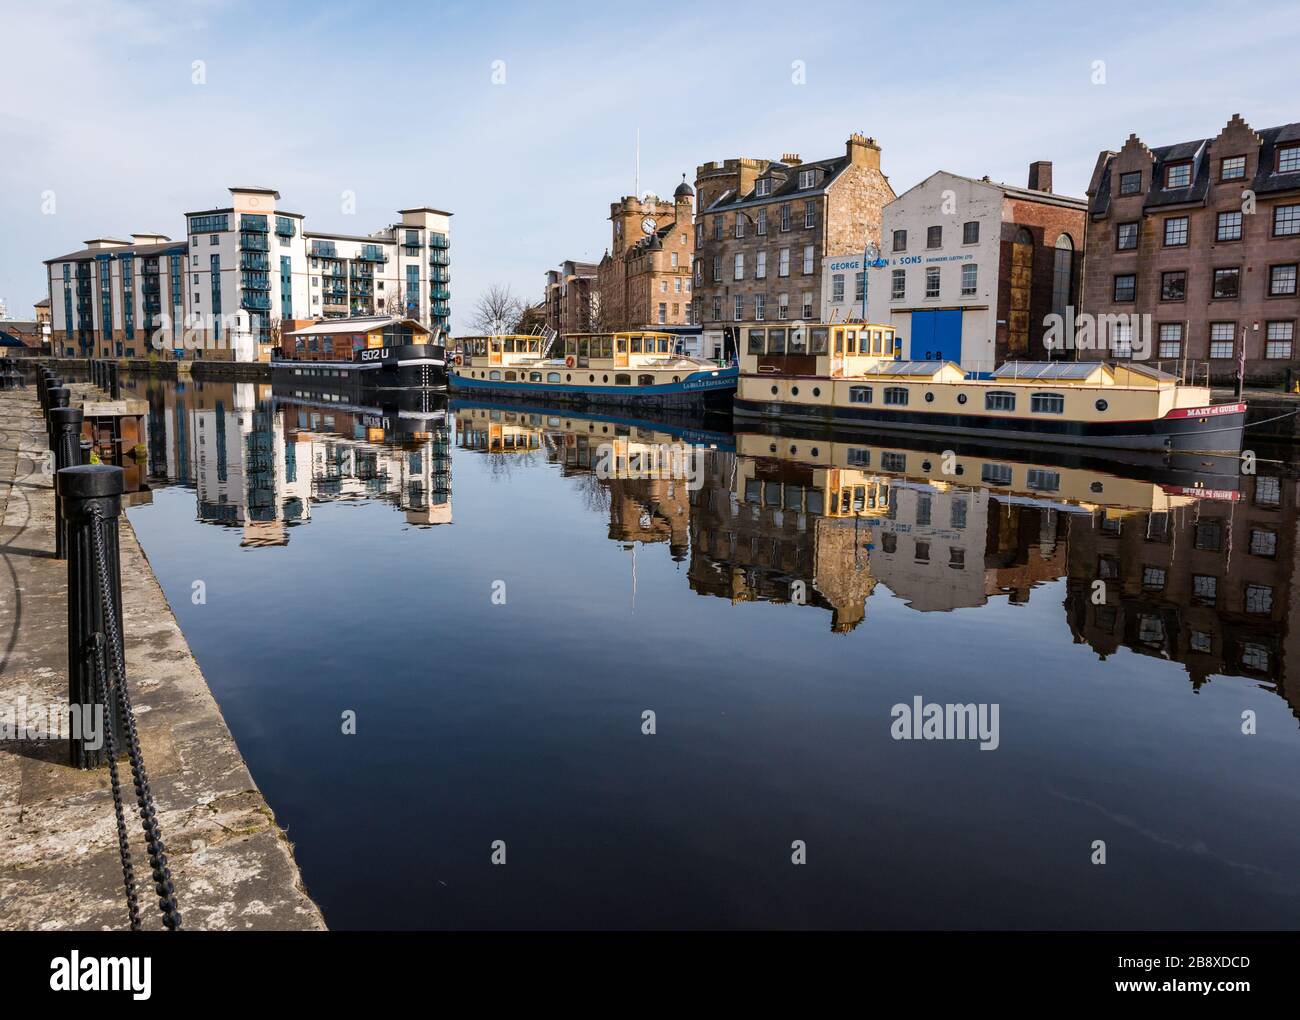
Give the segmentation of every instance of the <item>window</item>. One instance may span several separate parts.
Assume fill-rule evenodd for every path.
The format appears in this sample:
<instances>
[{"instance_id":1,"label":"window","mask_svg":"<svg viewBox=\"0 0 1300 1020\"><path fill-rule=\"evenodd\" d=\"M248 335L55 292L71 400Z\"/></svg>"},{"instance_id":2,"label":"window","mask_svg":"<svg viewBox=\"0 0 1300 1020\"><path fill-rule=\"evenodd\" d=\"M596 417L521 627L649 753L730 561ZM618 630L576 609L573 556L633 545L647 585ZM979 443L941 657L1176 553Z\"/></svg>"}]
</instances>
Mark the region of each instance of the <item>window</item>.
<instances>
[{"instance_id":1,"label":"window","mask_svg":"<svg viewBox=\"0 0 1300 1020\"><path fill-rule=\"evenodd\" d=\"M712 314L711 318L714 320L719 320L722 318L721 301L721 296L715 295L712 299Z\"/></svg>"},{"instance_id":2,"label":"window","mask_svg":"<svg viewBox=\"0 0 1300 1020\"><path fill-rule=\"evenodd\" d=\"M765 330L761 329L750 329L748 332L747 353L753 355L762 355L765 350Z\"/></svg>"},{"instance_id":3,"label":"window","mask_svg":"<svg viewBox=\"0 0 1300 1020\"><path fill-rule=\"evenodd\" d=\"M772 182L770 178L761 178L756 183L755 195L759 197L765 197L770 195Z\"/></svg>"},{"instance_id":4,"label":"window","mask_svg":"<svg viewBox=\"0 0 1300 1020\"><path fill-rule=\"evenodd\" d=\"M814 253L814 245L805 245L803 251L803 256L802 271L804 275L810 275L813 273Z\"/></svg>"},{"instance_id":5,"label":"window","mask_svg":"<svg viewBox=\"0 0 1300 1020\"><path fill-rule=\"evenodd\" d=\"M766 251L760 251L756 253L755 279L766 279L766 267L767 255Z\"/></svg>"},{"instance_id":6,"label":"window","mask_svg":"<svg viewBox=\"0 0 1300 1020\"><path fill-rule=\"evenodd\" d=\"M1165 588L1166 580L1166 569L1153 566L1143 566L1142 586L1145 590L1154 591L1161 591Z\"/></svg>"},{"instance_id":7,"label":"window","mask_svg":"<svg viewBox=\"0 0 1300 1020\"><path fill-rule=\"evenodd\" d=\"M1266 614L1271 612L1273 607L1273 587L1257 584L1247 584L1245 591L1245 612L1253 614Z\"/></svg>"},{"instance_id":8,"label":"window","mask_svg":"<svg viewBox=\"0 0 1300 1020\"><path fill-rule=\"evenodd\" d=\"M866 386L852 386L850 389L850 403L868 404L872 403L873 393L872 387Z\"/></svg>"},{"instance_id":9,"label":"window","mask_svg":"<svg viewBox=\"0 0 1300 1020\"><path fill-rule=\"evenodd\" d=\"M1193 601L1199 604L1213 606L1217 601L1217 576L1194 574L1192 578L1192 595Z\"/></svg>"},{"instance_id":10,"label":"window","mask_svg":"<svg viewBox=\"0 0 1300 1020\"><path fill-rule=\"evenodd\" d=\"M1240 269L1234 268L1214 269L1212 284L1212 297L1218 299L1236 299L1239 295Z\"/></svg>"},{"instance_id":11,"label":"window","mask_svg":"<svg viewBox=\"0 0 1300 1020\"><path fill-rule=\"evenodd\" d=\"M654 376L651 374L639 374L637 378L638 380L637 385L642 386L652 386L655 382Z\"/></svg>"},{"instance_id":12,"label":"window","mask_svg":"<svg viewBox=\"0 0 1300 1020\"><path fill-rule=\"evenodd\" d=\"M1278 535L1275 531L1260 529L1252 529L1250 536L1250 554L1265 557L1276 557Z\"/></svg>"},{"instance_id":13,"label":"window","mask_svg":"<svg viewBox=\"0 0 1300 1020\"><path fill-rule=\"evenodd\" d=\"M767 209L759 209L757 213L756 224L756 233L764 236L767 232Z\"/></svg>"},{"instance_id":14,"label":"window","mask_svg":"<svg viewBox=\"0 0 1300 1020\"><path fill-rule=\"evenodd\" d=\"M1192 651L1200 653L1209 653L1212 649L1212 642L1211 635L1207 632L1195 629L1190 631L1189 640L1189 646Z\"/></svg>"},{"instance_id":15,"label":"window","mask_svg":"<svg viewBox=\"0 0 1300 1020\"><path fill-rule=\"evenodd\" d=\"M892 235L893 239L893 252L905 251L907 246L907 231L905 230L894 230Z\"/></svg>"},{"instance_id":16,"label":"window","mask_svg":"<svg viewBox=\"0 0 1300 1020\"><path fill-rule=\"evenodd\" d=\"M1183 301L1186 297L1186 271L1170 271L1161 274L1161 286L1160 301Z\"/></svg>"},{"instance_id":17,"label":"window","mask_svg":"<svg viewBox=\"0 0 1300 1020\"><path fill-rule=\"evenodd\" d=\"M832 303L839 303L843 302L845 298L845 278L844 274L834 274L832 278Z\"/></svg>"},{"instance_id":18,"label":"window","mask_svg":"<svg viewBox=\"0 0 1300 1020\"><path fill-rule=\"evenodd\" d=\"M1300 145L1289 145L1278 148L1278 157L1277 168L1279 173L1289 173L1300 172Z\"/></svg>"},{"instance_id":19,"label":"window","mask_svg":"<svg viewBox=\"0 0 1300 1020\"><path fill-rule=\"evenodd\" d=\"M802 297L802 318L809 319L813 318L813 295L811 291L804 291Z\"/></svg>"},{"instance_id":20,"label":"window","mask_svg":"<svg viewBox=\"0 0 1300 1020\"><path fill-rule=\"evenodd\" d=\"M906 280L906 271L902 269L893 269L891 275L891 298L894 300L901 300L905 298Z\"/></svg>"},{"instance_id":21,"label":"window","mask_svg":"<svg viewBox=\"0 0 1300 1020\"><path fill-rule=\"evenodd\" d=\"M979 243L979 229L980 225L978 221L968 221L963 224L963 244L967 245Z\"/></svg>"},{"instance_id":22,"label":"window","mask_svg":"<svg viewBox=\"0 0 1300 1020\"><path fill-rule=\"evenodd\" d=\"M713 217L713 232L714 240L721 240L723 232L723 218L720 214Z\"/></svg>"},{"instance_id":23,"label":"window","mask_svg":"<svg viewBox=\"0 0 1300 1020\"><path fill-rule=\"evenodd\" d=\"M1242 236L1242 214L1239 210L1235 212L1220 212L1217 217L1216 241L1229 241L1240 240Z\"/></svg>"},{"instance_id":24,"label":"window","mask_svg":"<svg viewBox=\"0 0 1300 1020\"><path fill-rule=\"evenodd\" d=\"M1228 359L1233 357L1235 352L1235 323L1216 322L1211 324L1210 331L1209 358L1214 359Z\"/></svg>"},{"instance_id":25,"label":"window","mask_svg":"<svg viewBox=\"0 0 1300 1020\"><path fill-rule=\"evenodd\" d=\"M1221 550L1222 540L1222 523L1214 519L1204 519L1196 523L1193 543L1195 548L1200 550L1217 552Z\"/></svg>"},{"instance_id":26,"label":"window","mask_svg":"<svg viewBox=\"0 0 1300 1020\"><path fill-rule=\"evenodd\" d=\"M1292 359L1295 322L1291 321L1271 321L1266 324L1266 336L1265 357L1271 359L1281 359L1288 360Z\"/></svg>"},{"instance_id":27,"label":"window","mask_svg":"<svg viewBox=\"0 0 1300 1020\"><path fill-rule=\"evenodd\" d=\"M778 318L782 320L788 319L789 303L788 293L780 293L778 296Z\"/></svg>"},{"instance_id":28,"label":"window","mask_svg":"<svg viewBox=\"0 0 1300 1020\"><path fill-rule=\"evenodd\" d=\"M1173 324L1166 323L1159 326L1158 358L1167 359L1176 359L1181 358L1183 333L1183 323Z\"/></svg>"},{"instance_id":29,"label":"window","mask_svg":"<svg viewBox=\"0 0 1300 1020\"><path fill-rule=\"evenodd\" d=\"M667 311L667 307L666 303L658 303L658 323L662 325L666 323Z\"/></svg>"},{"instance_id":30,"label":"window","mask_svg":"<svg viewBox=\"0 0 1300 1020\"><path fill-rule=\"evenodd\" d=\"M908 403L908 389L901 387L886 387L883 392L884 396L884 404L893 406L906 406Z\"/></svg>"},{"instance_id":31,"label":"window","mask_svg":"<svg viewBox=\"0 0 1300 1020\"><path fill-rule=\"evenodd\" d=\"M977 291L977 265L974 264L962 265L961 274L961 296L974 296Z\"/></svg>"},{"instance_id":32,"label":"window","mask_svg":"<svg viewBox=\"0 0 1300 1020\"><path fill-rule=\"evenodd\" d=\"M755 297L755 321L763 321L765 318L765 312L766 298L765 294L757 294Z\"/></svg>"},{"instance_id":33,"label":"window","mask_svg":"<svg viewBox=\"0 0 1300 1020\"><path fill-rule=\"evenodd\" d=\"M785 248L779 250L779 256L778 275L781 277L788 277L790 266L790 248Z\"/></svg>"},{"instance_id":34,"label":"window","mask_svg":"<svg viewBox=\"0 0 1300 1020\"><path fill-rule=\"evenodd\" d=\"M1119 195L1131 195L1140 193L1142 189L1142 173L1138 171L1122 173L1119 179Z\"/></svg>"},{"instance_id":35,"label":"window","mask_svg":"<svg viewBox=\"0 0 1300 1020\"><path fill-rule=\"evenodd\" d=\"M981 471L981 480L986 484L1005 487L1012 485L1013 468L1009 465L993 464L984 464Z\"/></svg>"},{"instance_id":36,"label":"window","mask_svg":"<svg viewBox=\"0 0 1300 1020\"><path fill-rule=\"evenodd\" d=\"M735 295L733 303L733 321L741 321L743 317L743 295Z\"/></svg>"},{"instance_id":37,"label":"window","mask_svg":"<svg viewBox=\"0 0 1300 1020\"><path fill-rule=\"evenodd\" d=\"M927 248L934 249L942 246L942 225L930 226L927 230Z\"/></svg>"},{"instance_id":38,"label":"window","mask_svg":"<svg viewBox=\"0 0 1300 1020\"><path fill-rule=\"evenodd\" d=\"M1245 156L1223 157L1220 166L1220 180L1225 181L1243 179L1245 176L1246 160Z\"/></svg>"},{"instance_id":39,"label":"window","mask_svg":"<svg viewBox=\"0 0 1300 1020\"><path fill-rule=\"evenodd\" d=\"M1027 470L1026 482L1029 488L1039 491L1054 492L1059 491L1061 479L1059 472L1036 468L1031 468Z\"/></svg>"},{"instance_id":40,"label":"window","mask_svg":"<svg viewBox=\"0 0 1300 1020\"><path fill-rule=\"evenodd\" d=\"M1275 206L1273 222L1273 235L1277 237L1300 235L1300 204Z\"/></svg>"},{"instance_id":41,"label":"window","mask_svg":"<svg viewBox=\"0 0 1300 1020\"><path fill-rule=\"evenodd\" d=\"M780 208L780 230L784 232L791 230L791 224L790 203L785 203Z\"/></svg>"},{"instance_id":42,"label":"window","mask_svg":"<svg viewBox=\"0 0 1300 1020\"><path fill-rule=\"evenodd\" d=\"M721 256L714 255L712 262L712 277L714 282L719 282L721 279Z\"/></svg>"},{"instance_id":43,"label":"window","mask_svg":"<svg viewBox=\"0 0 1300 1020\"><path fill-rule=\"evenodd\" d=\"M557 372L547 373L547 382L554 383L559 383L561 380L561 375Z\"/></svg>"},{"instance_id":44,"label":"window","mask_svg":"<svg viewBox=\"0 0 1300 1020\"><path fill-rule=\"evenodd\" d=\"M1168 217L1164 222L1164 246L1185 246L1188 242L1189 217Z\"/></svg>"},{"instance_id":45,"label":"window","mask_svg":"<svg viewBox=\"0 0 1300 1020\"><path fill-rule=\"evenodd\" d=\"M1064 398L1062 394L1048 393L1036 393L1031 396L1031 413L1064 414Z\"/></svg>"},{"instance_id":46,"label":"window","mask_svg":"<svg viewBox=\"0 0 1300 1020\"><path fill-rule=\"evenodd\" d=\"M985 394L985 409L990 411L1007 412L1014 412L1016 404L1016 398L1014 392L1004 391L990 391Z\"/></svg>"},{"instance_id":47,"label":"window","mask_svg":"<svg viewBox=\"0 0 1300 1020\"><path fill-rule=\"evenodd\" d=\"M857 272L855 275L855 295L854 300L859 303L862 302L865 296L865 272Z\"/></svg>"},{"instance_id":48,"label":"window","mask_svg":"<svg viewBox=\"0 0 1300 1020\"><path fill-rule=\"evenodd\" d=\"M802 170L799 172L798 185L799 189L802 190L813 187L815 182L815 171L811 170Z\"/></svg>"},{"instance_id":49,"label":"window","mask_svg":"<svg viewBox=\"0 0 1300 1020\"><path fill-rule=\"evenodd\" d=\"M1280 479L1275 476L1256 476L1254 499L1257 506L1276 507L1280 505Z\"/></svg>"},{"instance_id":50,"label":"window","mask_svg":"<svg viewBox=\"0 0 1300 1020\"><path fill-rule=\"evenodd\" d=\"M1166 166L1164 189L1176 189L1189 187L1191 183L1192 163L1188 161L1183 161Z\"/></svg>"},{"instance_id":51,"label":"window","mask_svg":"<svg viewBox=\"0 0 1300 1020\"><path fill-rule=\"evenodd\" d=\"M787 353L786 340L786 330L783 328L772 328L768 334L767 354L783 355Z\"/></svg>"},{"instance_id":52,"label":"window","mask_svg":"<svg viewBox=\"0 0 1300 1020\"><path fill-rule=\"evenodd\" d=\"M1116 246L1118 250L1134 250L1138 248L1139 224L1135 222L1123 223L1118 225Z\"/></svg>"},{"instance_id":53,"label":"window","mask_svg":"<svg viewBox=\"0 0 1300 1020\"><path fill-rule=\"evenodd\" d=\"M737 253L734 258L734 274L733 278L737 280L744 280L744 253Z\"/></svg>"},{"instance_id":54,"label":"window","mask_svg":"<svg viewBox=\"0 0 1300 1020\"><path fill-rule=\"evenodd\" d=\"M815 327L810 330L809 354L820 355L827 353L828 331L827 327Z\"/></svg>"},{"instance_id":55,"label":"window","mask_svg":"<svg viewBox=\"0 0 1300 1020\"><path fill-rule=\"evenodd\" d=\"M804 228L813 228L815 225L815 204L811 201L804 203Z\"/></svg>"},{"instance_id":56,"label":"window","mask_svg":"<svg viewBox=\"0 0 1300 1020\"><path fill-rule=\"evenodd\" d=\"M1113 277L1113 301L1118 302L1130 302L1135 300L1136 292L1136 274L1120 274Z\"/></svg>"},{"instance_id":57,"label":"window","mask_svg":"<svg viewBox=\"0 0 1300 1020\"><path fill-rule=\"evenodd\" d=\"M735 213L734 236L739 239L745 237L745 215L742 213Z\"/></svg>"},{"instance_id":58,"label":"window","mask_svg":"<svg viewBox=\"0 0 1300 1020\"><path fill-rule=\"evenodd\" d=\"M1269 296L1295 295L1297 291L1297 265L1293 264L1272 266L1270 269L1269 290Z\"/></svg>"},{"instance_id":59,"label":"window","mask_svg":"<svg viewBox=\"0 0 1300 1020\"><path fill-rule=\"evenodd\" d=\"M940 271L939 267L928 267L926 270L926 281L925 298L935 298L939 297L940 289Z\"/></svg>"}]
</instances>

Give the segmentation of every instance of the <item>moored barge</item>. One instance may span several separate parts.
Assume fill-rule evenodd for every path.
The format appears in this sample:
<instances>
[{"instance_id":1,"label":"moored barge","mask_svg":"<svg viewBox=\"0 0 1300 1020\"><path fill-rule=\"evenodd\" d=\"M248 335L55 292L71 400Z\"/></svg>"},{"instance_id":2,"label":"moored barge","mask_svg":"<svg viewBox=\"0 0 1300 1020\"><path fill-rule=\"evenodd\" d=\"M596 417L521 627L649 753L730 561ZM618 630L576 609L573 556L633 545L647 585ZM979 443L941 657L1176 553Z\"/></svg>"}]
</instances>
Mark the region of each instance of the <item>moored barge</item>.
<instances>
[{"instance_id":1,"label":"moored barge","mask_svg":"<svg viewBox=\"0 0 1300 1020\"><path fill-rule=\"evenodd\" d=\"M369 316L344 319L326 319L284 334L281 347L284 356L272 360L273 379L284 381L308 381L313 385L335 385L346 388L358 385L376 389L420 388L440 388L446 385L446 344L417 321L390 316Z\"/></svg>"},{"instance_id":2,"label":"moored barge","mask_svg":"<svg viewBox=\"0 0 1300 1020\"><path fill-rule=\"evenodd\" d=\"M633 331L612 333L555 335L498 335L461 338L459 354L449 373L450 390L464 396L542 400L573 405L596 405L650 409L727 410L736 389L738 370L735 365L725 365L676 353L674 334L652 331Z\"/></svg>"},{"instance_id":3,"label":"moored barge","mask_svg":"<svg viewBox=\"0 0 1300 1020\"><path fill-rule=\"evenodd\" d=\"M1059 443L1106 448L1236 454L1240 450L1246 415L1244 402L1213 404L1209 387L1187 385L1172 375L1136 362L1008 362L987 378L974 378L950 361L897 361L898 342L892 326L866 323L768 325L756 323L741 328L740 376L733 413L740 419L817 423L836 426Z\"/></svg>"}]
</instances>

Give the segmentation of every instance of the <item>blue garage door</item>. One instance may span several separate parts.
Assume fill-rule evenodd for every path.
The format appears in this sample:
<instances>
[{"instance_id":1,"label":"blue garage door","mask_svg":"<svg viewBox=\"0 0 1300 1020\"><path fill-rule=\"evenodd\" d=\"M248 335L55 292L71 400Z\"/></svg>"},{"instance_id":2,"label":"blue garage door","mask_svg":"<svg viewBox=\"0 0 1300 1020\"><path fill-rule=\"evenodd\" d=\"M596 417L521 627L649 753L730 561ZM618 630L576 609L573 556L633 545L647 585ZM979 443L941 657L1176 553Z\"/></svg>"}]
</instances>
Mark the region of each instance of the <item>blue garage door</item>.
<instances>
[{"instance_id":1,"label":"blue garage door","mask_svg":"<svg viewBox=\"0 0 1300 1020\"><path fill-rule=\"evenodd\" d=\"M918 360L949 360L960 363L961 350L962 310L914 311L911 316L911 358Z\"/></svg>"}]
</instances>

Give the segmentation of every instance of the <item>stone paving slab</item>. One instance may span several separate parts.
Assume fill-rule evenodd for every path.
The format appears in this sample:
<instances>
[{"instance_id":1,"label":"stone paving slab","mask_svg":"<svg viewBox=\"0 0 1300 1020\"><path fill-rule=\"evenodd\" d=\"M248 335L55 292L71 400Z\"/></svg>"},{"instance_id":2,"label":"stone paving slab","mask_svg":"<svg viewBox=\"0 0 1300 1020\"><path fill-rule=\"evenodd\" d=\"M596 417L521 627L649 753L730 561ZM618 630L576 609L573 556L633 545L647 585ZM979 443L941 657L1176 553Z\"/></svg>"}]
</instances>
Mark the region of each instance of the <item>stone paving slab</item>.
<instances>
[{"instance_id":1,"label":"stone paving slab","mask_svg":"<svg viewBox=\"0 0 1300 1020\"><path fill-rule=\"evenodd\" d=\"M290 845L248 770L124 513L119 520L127 668L144 756L186 929L324 930L324 917L305 891ZM127 918L107 769L86 772L68 767L65 741L0 741L0 930L126 928ZM53 559L53 482L44 465L45 438L33 389L0 392L0 709L24 696L29 704L66 704L66 564ZM147 858L136 812L129 821L137 880L148 875ZM143 887L140 897L146 928L162 928L151 887ZM128 807L135 800L128 784Z\"/></svg>"}]
</instances>

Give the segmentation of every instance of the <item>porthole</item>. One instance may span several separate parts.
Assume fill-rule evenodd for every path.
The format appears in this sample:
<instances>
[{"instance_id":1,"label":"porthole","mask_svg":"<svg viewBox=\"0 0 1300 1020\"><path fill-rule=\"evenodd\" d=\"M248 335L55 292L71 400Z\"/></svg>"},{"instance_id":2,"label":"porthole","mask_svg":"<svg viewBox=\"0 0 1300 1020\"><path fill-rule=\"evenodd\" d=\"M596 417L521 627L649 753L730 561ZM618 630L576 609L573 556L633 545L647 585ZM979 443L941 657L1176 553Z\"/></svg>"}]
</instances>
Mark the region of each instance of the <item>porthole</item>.
<instances>
[{"instance_id":1,"label":"porthole","mask_svg":"<svg viewBox=\"0 0 1300 1020\"><path fill-rule=\"evenodd\" d=\"M922 470L927 473L931 472L932 466L931 462L928 459L922 462Z\"/></svg>"},{"instance_id":2,"label":"porthole","mask_svg":"<svg viewBox=\"0 0 1300 1020\"><path fill-rule=\"evenodd\" d=\"M934 400L934 396L933 392L927 392L925 395L925 401L928 403L932 403Z\"/></svg>"},{"instance_id":3,"label":"porthole","mask_svg":"<svg viewBox=\"0 0 1300 1020\"><path fill-rule=\"evenodd\" d=\"M778 386L774 385L771 388L771 392L773 395L777 395L779 391Z\"/></svg>"},{"instance_id":4,"label":"porthole","mask_svg":"<svg viewBox=\"0 0 1300 1020\"><path fill-rule=\"evenodd\" d=\"M769 445L769 452L774 453L774 455L777 451L777 447L775 443Z\"/></svg>"},{"instance_id":5,"label":"porthole","mask_svg":"<svg viewBox=\"0 0 1300 1020\"><path fill-rule=\"evenodd\" d=\"M791 456L797 454L797 447L791 444L790 451Z\"/></svg>"},{"instance_id":6,"label":"porthole","mask_svg":"<svg viewBox=\"0 0 1300 1020\"><path fill-rule=\"evenodd\" d=\"M594 374L593 374L589 376L589 381L593 383L594 383L595 379L595 378Z\"/></svg>"},{"instance_id":7,"label":"porthole","mask_svg":"<svg viewBox=\"0 0 1300 1020\"><path fill-rule=\"evenodd\" d=\"M603 378L603 382L608 383L609 379L609 375L605 375L601 378Z\"/></svg>"},{"instance_id":8,"label":"porthole","mask_svg":"<svg viewBox=\"0 0 1300 1020\"><path fill-rule=\"evenodd\" d=\"M1095 406L1097 411L1102 412L1106 411L1108 408L1108 402L1104 398L1096 400Z\"/></svg>"},{"instance_id":9,"label":"porthole","mask_svg":"<svg viewBox=\"0 0 1300 1020\"><path fill-rule=\"evenodd\" d=\"M566 378L566 382L571 382L572 380L572 375L566 373L565 380Z\"/></svg>"},{"instance_id":10,"label":"porthole","mask_svg":"<svg viewBox=\"0 0 1300 1020\"><path fill-rule=\"evenodd\" d=\"M1093 481L1090 486L1090 490L1094 493L1101 493L1103 490L1103 483L1097 481Z\"/></svg>"},{"instance_id":11,"label":"porthole","mask_svg":"<svg viewBox=\"0 0 1300 1020\"><path fill-rule=\"evenodd\" d=\"M799 389L798 386L794 386L791 391L792 395L796 397L799 393Z\"/></svg>"},{"instance_id":12,"label":"porthole","mask_svg":"<svg viewBox=\"0 0 1300 1020\"><path fill-rule=\"evenodd\" d=\"M812 392L814 397L820 397L820 387L814 387Z\"/></svg>"},{"instance_id":13,"label":"porthole","mask_svg":"<svg viewBox=\"0 0 1300 1020\"><path fill-rule=\"evenodd\" d=\"M957 397L958 403L964 405L967 401L967 395L963 393L959 393Z\"/></svg>"},{"instance_id":14,"label":"porthole","mask_svg":"<svg viewBox=\"0 0 1300 1020\"><path fill-rule=\"evenodd\" d=\"M818 456L819 450L815 447L811 449L810 454L813 458L814 457Z\"/></svg>"}]
</instances>

